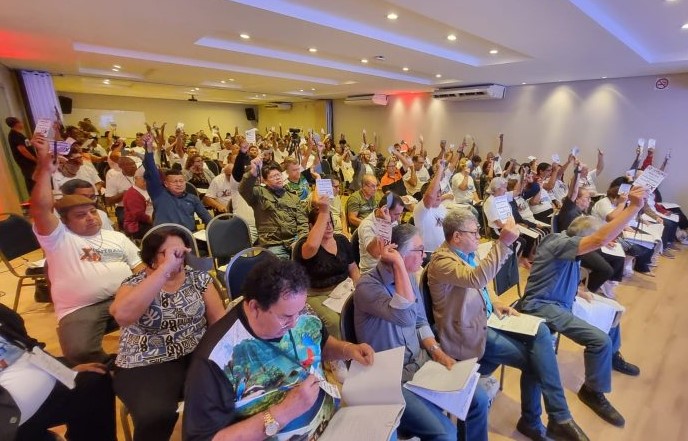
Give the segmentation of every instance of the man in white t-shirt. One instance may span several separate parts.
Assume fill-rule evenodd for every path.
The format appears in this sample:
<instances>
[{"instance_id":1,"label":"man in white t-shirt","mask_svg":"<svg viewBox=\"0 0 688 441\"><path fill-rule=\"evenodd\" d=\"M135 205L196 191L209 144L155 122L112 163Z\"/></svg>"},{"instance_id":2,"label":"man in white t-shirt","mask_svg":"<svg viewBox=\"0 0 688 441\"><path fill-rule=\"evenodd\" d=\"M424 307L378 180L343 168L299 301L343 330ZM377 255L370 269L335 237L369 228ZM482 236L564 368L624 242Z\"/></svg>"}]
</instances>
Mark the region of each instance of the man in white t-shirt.
<instances>
[{"instance_id":1,"label":"man in white t-shirt","mask_svg":"<svg viewBox=\"0 0 688 441\"><path fill-rule=\"evenodd\" d=\"M95 189L90 182L80 179L72 179L63 184L60 190L63 195L79 195L84 196L95 202L97 198L96 196ZM98 213L101 220L101 229L114 230L112 223L105 211L98 209ZM56 210L54 213L58 216L60 215Z\"/></svg>"},{"instance_id":2,"label":"man in white t-shirt","mask_svg":"<svg viewBox=\"0 0 688 441\"><path fill-rule=\"evenodd\" d=\"M90 173L87 168L83 166L83 157L79 147L72 147L66 158L60 157L58 161L59 165L52 174L52 180L54 191L54 195L57 199L63 195L59 190L64 183L72 179L82 179L89 182L99 191L103 186L103 182L97 174Z\"/></svg>"},{"instance_id":3,"label":"man in white t-shirt","mask_svg":"<svg viewBox=\"0 0 688 441\"><path fill-rule=\"evenodd\" d=\"M591 195L595 196L600 194L596 186L598 177L601 173L603 169L604 165L604 154L602 150L598 149L598 155L596 167L594 170L589 170L589 167L585 164L581 164L581 169L579 177L581 188L586 187L589 191Z\"/></svg>"},{"instance_id":4,"label":"man in white t-shirt","mask_svg":"<svg viewBox=\"0 0 688 441\"><path fill-rule=\"evenodd\" d=\"M419 200L421 196L419 194L423 185L430 181L430 175L425 165L424 159L418 155L414 155L412 158L413 166L416 176L415 185L411 185L412 179L412 174L410 168L403 177L404 183L408 194L417 198Z\"/></svg>"},{"instance_id":5,"label":"man in white t-shirt","mask_svg":"<svg viewBox=\"0 0 688 441\"><path fill-rule=\"evenodd\" d=\"M122 228L124 217L124 210L122 200L125 192L134 185L134 175L137 169L137 165L131 157L125 156L121 156L118 161L119 170L109 170L106 175L106 186L104 195L106 203L111 205L115 205L115 212L120 228Z\"/></svg>"},{"instance_id":6,"label":"man in white t-shirt","mask_svg":"<svg viewBox=\"0 0 688 441\"><path fill-rule=\"evenodd\" d=\"M55 168L51 158L49 144L43 136L35 135L31 144L36 147L38 162L35 178L36 183L31 196L31 214L35 222L34 232L45 253L51 285L51 292L58 321L58 335L63 354L72 363L95 362L105 362L109 358L102 349L102 336L117 327L108 310L115 292L125 278L144 267L134 244L121 233L102 229L101 221L93 200L81 195L66 195L54 204L62 221L54 214L50 180Z\"/></svg>"},{"instance_id":7,"label":"man in white t-shirt","mask_svg":"<svg viewBox=\"0 0 688 441\"><path fill-rule=\"evenodd\" d=\"M210 183L209 187L203 199L204 204L214 209L215 213L224 213L228 211L228 206L231 200L231 196L232 190L230 184L230 180L232 176L233 164L232 162L223 168L223 173L218 174Z\"/></svg>"},{"instance_id":8,"label":"man in white t-shirt","mask_svg":"<svg viewBox=\"0 0 688 441\"><path fill-rule=\"evenodd\" d=\"M402 199L397 195L389 191L380 201L377 208L364 219L361 222L358 228L360 260L359 267L362 274L374 268L377 264L384 246L388 245L391 238L382 238L378 228L377 222L389 222L393 227L397 224L404 210L404 205Z\"/></svg>"},{"instance_id":9,"label":"man in white t-shirt","mask_svg":"<svg viewBox=\"0 0 688 441\"><path fill-rule=\"evenodd\" d=\"M445 238L442 224L447 212L446 206L442 205L442 193L440 183L446 167L446 161L441 160L437 167L437 171L428 185L419 203L415 206L413 214L414 222L423 241L425 256L424 261L429 260L429 256L444 242Z\"/></svg>"}]
</instances>

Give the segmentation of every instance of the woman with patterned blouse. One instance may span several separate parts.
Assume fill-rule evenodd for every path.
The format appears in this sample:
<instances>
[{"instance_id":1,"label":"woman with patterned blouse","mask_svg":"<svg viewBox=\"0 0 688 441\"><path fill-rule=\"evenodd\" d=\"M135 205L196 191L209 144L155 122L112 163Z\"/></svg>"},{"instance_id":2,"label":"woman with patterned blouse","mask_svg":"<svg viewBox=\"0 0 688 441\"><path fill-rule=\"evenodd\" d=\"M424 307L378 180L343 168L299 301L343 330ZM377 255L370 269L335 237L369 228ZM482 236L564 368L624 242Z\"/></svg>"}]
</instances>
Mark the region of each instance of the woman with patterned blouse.
<instances>
[{"instance_id":1,"label":"woman with patterned blouse","mask_svg":"<svg viewBox=\"0 0 688 441\"><path fill-rule=\"evenodd\" d=\"M109 310L121 327L118 354L115 363L114 390L129 410L134 422L134 441L168 440L172 433L178 416L177 412L178 402L182 400L186 373L192 354L208 327L224 314L223 304L207 273L188 269L185 265L185 256L190 250L190 238L176 227L168 227L156 231L147 237L142 246L141 257L146 266L144 270L125 279L118 291Z\"/></svg>"}]
</instances>

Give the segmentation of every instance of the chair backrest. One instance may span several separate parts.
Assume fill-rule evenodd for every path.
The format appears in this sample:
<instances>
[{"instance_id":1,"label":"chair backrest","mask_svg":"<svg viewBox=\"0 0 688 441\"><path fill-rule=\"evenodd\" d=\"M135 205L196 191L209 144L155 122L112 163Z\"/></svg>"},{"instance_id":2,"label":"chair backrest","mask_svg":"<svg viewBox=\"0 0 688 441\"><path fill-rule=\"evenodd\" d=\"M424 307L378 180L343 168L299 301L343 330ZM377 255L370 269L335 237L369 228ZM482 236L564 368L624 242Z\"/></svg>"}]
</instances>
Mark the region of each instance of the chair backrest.
<instances>
[{"instance_id":1,"label":"chair backrest","mask_svg":"<svg viewBox=\"0 0 688 441\"><path fill-rule=\"evenodd\" d=\"M298 239L294 243L292 247L292 251L291 258L294 261L296 261L297 252L302 245L307 239L307 235Z\"/></svg>"},{"instance_id":2,"label":"chair backrest","mask_svg":"<svg viewBox=\"0 0 688 441\"><path fill-rule=\"evenodd\" d=\"M520 279L518 265L518 252L513 252L508 258L496 275L493 281L495 293L498 296L502 295L512 287L517 285L517 292L519 297L521 297Z\"/></svg>"},{"instance_id":3,"label":"chair backrest","mask_svg":"<svg viewBox=\"0 0 688 441\"><path fill-rule=\"evenodd\" d=\"M435 322L432 305L432 300L428 283L427 266L422 272L419 286L423 304L429 325L434 328Z\"/></svg>"},{"instance_id":4,"label":"chair backrest","mask_svg":"<svg viewBox=\"0 0 688 441\"><path fill-rule=\"evenodd\" d=\"M252 246L249 227L244 220L239 217L228 213L224 213L213 218L206 227L206 238L210 257L214 260L216 267L226 264L230 258L242 250Z\"/></svg>"},{"instance_id":5,"label":"chair backrest","mask_svg":"<svg viewBox=\"0 0 688 441\"><path fill-rule=\"evenodd\" d=\"M354 343L358 343L355 331L354 314L354 298L353 294L348 297L343 306L340 317L340 333L342 340Z\"/></svg>"},{"instance_id":6,"label":"chair backrest","mask_svg":"<svg viewBox=\"0 0 688 441\"><path fill-rule=\"evenodd\" d=\"M186 182L185 189L186 192L192 194L193 194L200 198L199 199L201 198L200 193L199 193L197 188L192 184L188 182Z\"/></svg>"},{"instance_id":7,"label":"chair backrest","mask_svg":"<svg viewBox=\"0 0 688 441\"><path fill-rule=\"evenodd\" d=\"M141 241L141 249L145 244L147 238L153 233L163 228L173 227L182 231L189 239L191 243L191 248L196 256L200 256L198 246L195 238L192 232L185 227L181 225L173 223L163 223L155 226L146 232Z\"/></svg>"},{"instance_id":8,"label":"chair backrest","mask_svg":"<svg viewBox=\"0 0 688 441\"><path fill-rule=\"evenodd\" d=\"M551 219L551 232L554 233L560 233L558 224L557 213L553 213Z\"/></svg>"},{"instance_id":9,"label":"chair backrest","mask_svg":"<svg viewBox=\"0 0 688 441\"><path fill-rule=\"evenodd\" d=\"M260 247L250 247L235 254L229 262L225 274L225 285L228 291L229 298L234 299L241 295L241 292L245 278L255 265L266 259L273 258L278 258L267 249Z\"/></svg>"},{"instance_id":10,"label":"chair backrest","mask_svg":"<svg viewBox=\"0 0 688 441\"><path fill-rule=\"evenodd\" d=\"M354 231L351 237L351 244L352 246L354 259L357 265L359 265L361 257L360 252L360 242L359 237L358 230Z\"/></svg>"},{"instance_id":11,"label":"chair backrest","mask_svg":"<svg viewBox=\"0 0 688 441\"><path fill-rule=\"evenodd\" d=\"M0 255L10 269L11 268L10 261L24 255L37 250L41 248L33 232L31 224L24 218L16 214L8 213L2 213L0 216Z\"/></svg>"},{"instance_id":12,"label":"chair backrest","mask_svg":"<svg viewBox=\"0 0 688 441\"><path fill-rule=\"evenodd\" d=\"M210 171L216 176L220 174L221 170L217 162L213 160L207 159L204 161Z\"/></svg>"}]
</instances>

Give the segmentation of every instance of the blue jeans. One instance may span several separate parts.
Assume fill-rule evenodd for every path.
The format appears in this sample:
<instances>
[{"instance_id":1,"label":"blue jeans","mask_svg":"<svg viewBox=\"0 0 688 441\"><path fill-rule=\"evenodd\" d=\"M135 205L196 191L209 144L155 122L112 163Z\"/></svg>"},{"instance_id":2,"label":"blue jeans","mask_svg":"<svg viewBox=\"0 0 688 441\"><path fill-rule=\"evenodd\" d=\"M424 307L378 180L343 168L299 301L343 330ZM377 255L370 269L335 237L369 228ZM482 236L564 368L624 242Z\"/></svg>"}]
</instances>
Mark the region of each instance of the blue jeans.
<instances>
[{"instance_id":1,"label":"blue jeans","mask_svg":"<svg viewBox=\"0 0 688 441\"><path fill-rule=\"evenodd\" d=\"M283 260L290 260L291 258L291 248L283 245L273 245L266 248L271 252L277 257Z\"/></svg>"},{"instance_id":2,"label":"blue jeans","mask_svg":"<svg viewBox=\"0 0 688 441\"><path fill-rule=\"evenodd\" d=\"M401 418L399 429L405 433L418 437L423 441L457 441L457 428L440 408L421 397L402 387L402 393L406 402L406 406ZM467 436L464 441L487 441L488 398L484 390L478 385L466 418Z\"/></svg>"},{"instance_id":3,"label":"blue jeans","mask_svg":"<svg viewBox=\"0 0 688 441\"><path fill-rule=\"evenodd\" d=\"M554 304L537 307L538 309L526 312L547 319L547 325L554 331L559 332L584 347L585 383L593 391L606 393L611 391L611 373L612 355L619 350L621 343L620 330L618 326L612 328L608 334L573 315L570 311Z\"/></svg>"},{"instance_id":4,"label":"blue jeans","mask_svg":"<svg viewBox=\"0 0 688 441\"><path fill-rule=\"evenodd\" d=\"M503 332L488 328L485 352L480 362L481 366L479 370L481 374L489 374L501 364L517 368L522 371L520 382L521 396L522 418L532 427L542 427L540 416L542 412L540 396L544 398L545 406L549 419L556 422L563 422L572 418L566 400L561 383L556 357L553 347L551 333L544 323L539 326L537 334L533 337L520 334Z\"/></svg>"}]
</instances>

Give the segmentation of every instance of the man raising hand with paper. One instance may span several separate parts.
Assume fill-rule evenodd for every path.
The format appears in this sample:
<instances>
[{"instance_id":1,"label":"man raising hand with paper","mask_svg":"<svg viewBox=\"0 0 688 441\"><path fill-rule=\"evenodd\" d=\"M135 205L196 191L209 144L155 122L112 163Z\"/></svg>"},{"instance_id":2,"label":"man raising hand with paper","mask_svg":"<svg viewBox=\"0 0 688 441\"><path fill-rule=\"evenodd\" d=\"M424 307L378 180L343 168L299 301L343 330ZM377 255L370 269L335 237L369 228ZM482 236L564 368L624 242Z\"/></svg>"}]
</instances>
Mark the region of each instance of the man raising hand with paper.
<instances>
[{"instance_id":1,"label":"man raising hand with paper","mask_svg":"<svg viewBox=\"0 0 688 441\"><path fill-rule=\"evenodd\" d=\"M408 275L419 271L424 255L423 243L415 226L404 224L393 228L392 243L384 246L380 256L380 262L368 273L362 276L354 293L354 317L357 340L369 343L377 352L402 346L405 350L402 383L411 380L416 372L431 359L449 368L456 362L438 344L428 323L422 297L415 277ZM457 430L440 408L403 387L402 389L406 405L399 428L405 432L425 440L457 440ZM471 441L487 441L487 417L488 399L483 389L477 388L466 417L467 439Z\"/></svg>"},{"instance_id":2,"label":"man raising hand with paper","mask_svg":"<svg viewBox=\"0 0 688 441\"><path fill-rule=\"evenodd\" d=\"M585 381L578 393L579 398L602 418L615 426L623 427L626 421L623 417L609 402L603 394L611 391L611 369L633 376L639 375L639 368L625 361L619 351L621 345L619 326L612 327L608 334L573 315L572 310L580 278L580 256L594 251L614 240L643 207L649 192L641 187L634 187L629 194L630 205L611 221L605 224L593 216L579 216L573 221L565 232L550 235L544 238L539 247L525 290L524 298L520 302L518 310L547 319L548 326L554 331L559 332L581 345L585 346Z\"/></svg>"}]
</instances>

